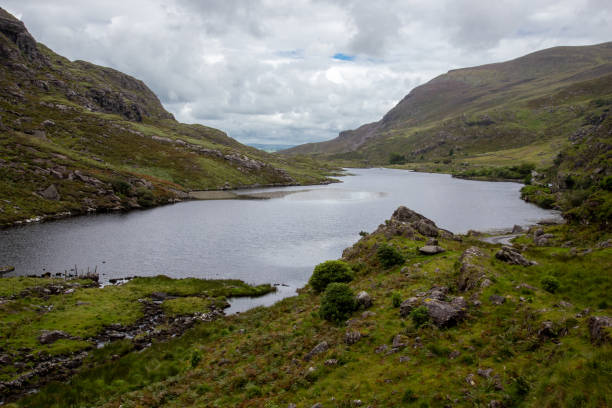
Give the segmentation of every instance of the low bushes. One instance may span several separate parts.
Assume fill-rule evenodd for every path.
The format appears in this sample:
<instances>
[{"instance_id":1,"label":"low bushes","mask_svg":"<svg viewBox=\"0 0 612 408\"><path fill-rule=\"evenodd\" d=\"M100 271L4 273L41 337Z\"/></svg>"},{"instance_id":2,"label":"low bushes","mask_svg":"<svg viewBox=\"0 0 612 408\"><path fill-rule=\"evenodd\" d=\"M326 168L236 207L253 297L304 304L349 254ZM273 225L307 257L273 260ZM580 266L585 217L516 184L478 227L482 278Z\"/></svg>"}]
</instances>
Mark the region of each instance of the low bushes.
<instances>
[{"instance_id":1,"label":"low bushes","mask_svg":"<svg viewBox=\"0 0 612 408\"><path fill-rule=\"evenodd\" d=\"M337 323L344 321L358 308L355 299L355 295L348 285L344 283L330 283L325 290L321 302L321 306L319 311L320 317L326 320Z\"/></svg>"},{"instance_id":2,"label":"low bushes","mask_svg":"<svg viewBox=\"0 0 612 408\"><path fill-rule=\"evenodd\" d=\"M377 257L379 261L384 268L388 268L397 265L402 264L405 260L404 256L394 247L385 244L379 247L377 251Z\"/></svg>"},{"instance_id":3,"label":"low bushes","mask_svg":"<svg viewBox=\"0 0 612 408\"><path fill-rule=\"evenodd\" d=\"M326 289L329 284L335 282L350 282L353 278L351 269L346 262L337 260L330 260L317 265L314 270L309 282L309 283L315 292L319 293Z\"/></svg>"}]
</instances>

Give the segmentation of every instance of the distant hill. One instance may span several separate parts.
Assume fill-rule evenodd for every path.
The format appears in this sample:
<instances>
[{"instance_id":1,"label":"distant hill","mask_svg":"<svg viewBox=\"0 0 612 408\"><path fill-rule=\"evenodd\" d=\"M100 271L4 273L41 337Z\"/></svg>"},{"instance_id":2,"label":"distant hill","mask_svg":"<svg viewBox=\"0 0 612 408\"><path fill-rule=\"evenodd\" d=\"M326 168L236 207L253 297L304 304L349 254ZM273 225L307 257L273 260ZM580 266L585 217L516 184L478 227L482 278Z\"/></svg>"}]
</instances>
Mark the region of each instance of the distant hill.
<instances>
[{"instance_id":1,"label":"distant hill","mask_svg":"<svg viewBox=\"0 0 612 408\"><path fill-rule=\"evenodd\" d=\"M509 151L513 160L531 160L537 165L547 165L568 142L568 138L582 123L594 106L591 102L597 100L607 102L612 96L612 42L592 46L556 47L533 53L511 61L449 71L414 89L379 121L363 125L356 129L341 132L337 138L326 142L305 144L281 152L286 155L307 154L333 159L343 159L366 165L408 162L412 163L448 160L479 164L488 162L481 157L491 152ZM518 153L511 149L525 149Z\"/></svg>"},{"instance_id":2,"label":"distant hill","mask_svg":"<svg viewBox=\"0 0 612 408\"><path fill-rule=\"evenodd\" d=\"M178 123L164 108L154 93L141 81L118 71L83 61L69 61L35 40L20 21L0 7L0 197L0 226L30 218L144 207L183 199L189 190L232 188L259 185L282 185L319 182L325 179L322 170L309 159L287 161L259 150L242 145L219 130L204 126Z\"/></svg>"},{"instance_id":3,"label":"distant hill","mask_svg":"<svg viewBox=\"0 0 612 408\"><path fill-rule=\"evenodd\" d=\"M254 143L247 143L247 145L256 148L270 153L282 150L291 149L289 148L295 147L295 145L283 144L276 144Z\"/></svg>"}]
</instances>

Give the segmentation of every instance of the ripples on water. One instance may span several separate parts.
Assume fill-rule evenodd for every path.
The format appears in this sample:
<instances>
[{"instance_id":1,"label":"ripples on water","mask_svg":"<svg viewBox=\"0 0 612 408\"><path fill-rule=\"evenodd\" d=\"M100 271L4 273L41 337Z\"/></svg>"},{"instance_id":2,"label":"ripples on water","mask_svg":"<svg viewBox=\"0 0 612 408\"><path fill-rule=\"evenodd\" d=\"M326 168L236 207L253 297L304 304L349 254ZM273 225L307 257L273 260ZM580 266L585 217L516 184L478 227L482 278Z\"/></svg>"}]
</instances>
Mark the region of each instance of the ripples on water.
<instances>
[{"instance_id":1,"label":"ripples on water","mask_svg":"<svg viewBox=\"0 0 612 408\"><path fill-rule=\"evenodd\" d=\"M439 227L461 234L470 229L487 230L511 227L515 224L526 225L551 216L551 212L524 202L519 198L520 184L483 182L455 179L447 175L419 173L387 169L350 169L355 176L342 177L343 183L324 186L284 188L295 193L268 200L193 201L125 214L105 214L78 217L0 231L0 264L14 265L16 270L12 275L40 274L44 272L62 272L78 266L80 270L97 267L104 280L134 275L149 276L164 274L172 277L237 278L252 283L282 283L290 286L267 299L285 296L306 283L314 266L322 260L340 258L342 250L358 240L360 230L372 231L400 205L404 205L434 220ZM278 189L243 190L248 194Z\"/></svg>"}]
</instances>

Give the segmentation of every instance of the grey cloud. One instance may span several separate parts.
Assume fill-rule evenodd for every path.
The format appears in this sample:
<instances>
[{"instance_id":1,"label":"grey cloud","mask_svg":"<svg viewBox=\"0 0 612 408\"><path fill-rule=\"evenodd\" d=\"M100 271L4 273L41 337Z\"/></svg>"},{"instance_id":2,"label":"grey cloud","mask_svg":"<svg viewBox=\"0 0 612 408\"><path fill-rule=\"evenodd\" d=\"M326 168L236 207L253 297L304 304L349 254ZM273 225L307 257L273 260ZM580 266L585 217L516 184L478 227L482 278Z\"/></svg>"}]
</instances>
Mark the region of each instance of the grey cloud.
<instances>
[{"instance_id":1,"label":"grey cloud","mask_svg":"<svg viewBox=\"0 0 612 408\"><path fill-rule=\"evenodd\" d=\"M82 59L112 67L144 80L179 120L217 127L242 141L294 144L333 138L338 132L378 119L415 86L451 69L513 58L545 47L594 43L612 40L612 5L603 0L481 1L409 1L314 0L292 1L270 0L208 0L108 0L102 3L67 0L48 2L32 0L4 0L3 7L20 15L34 36L57 52L71 59ZM338 61L330 57L338 52L359 55L354 61Z\"/></svg>"}]
</instances>

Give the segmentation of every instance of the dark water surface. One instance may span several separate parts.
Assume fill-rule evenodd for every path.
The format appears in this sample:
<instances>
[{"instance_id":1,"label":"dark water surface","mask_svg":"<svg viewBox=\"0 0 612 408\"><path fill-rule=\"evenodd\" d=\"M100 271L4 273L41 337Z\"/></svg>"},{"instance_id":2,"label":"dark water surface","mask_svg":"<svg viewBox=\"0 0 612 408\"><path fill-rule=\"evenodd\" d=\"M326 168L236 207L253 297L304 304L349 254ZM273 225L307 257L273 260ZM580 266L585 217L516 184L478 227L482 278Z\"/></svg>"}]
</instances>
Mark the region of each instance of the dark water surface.
<instances>
[{"instance_id":1,"label":"dark water surface","mask_svg":"<svg viewBox=\"0 0 612 408\"><path fill-rule=\"evenodd\" d=\"M343 249L357 241L361 230L372 231L400 205L404 205L434 220L438 226L461 234L469 229L490 230L534 223L540 219L552 217L553 213L521 201L519 197L520 183L482 182L455 179L447 175L419 173L387 169L350 169L355 176L342 177L343 184L309 187L292 187L283 190L308 190L269 200L240 200L194 201L124 214L106 214L78 217L0 231L0 265L13 265L17 269L8 276L61 272L78 266L79 270L96 268L104 280L134 275L149 276L164 274L172 277L237 278L252 283L281 283L287 285L277 295L269 297L269 302L293 292L307 281L314 265L324 260L339 258ZM249 193L278 189L244 190Z\"/></svg>"}]
</instances>

